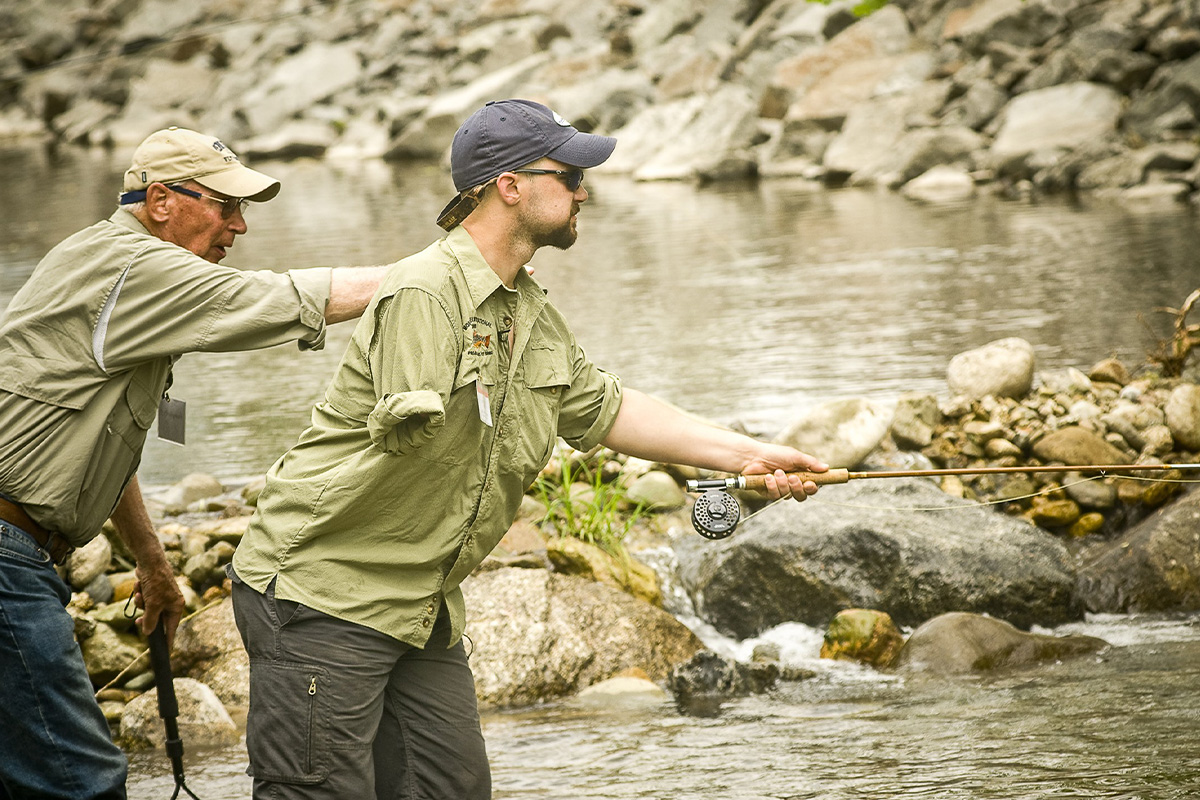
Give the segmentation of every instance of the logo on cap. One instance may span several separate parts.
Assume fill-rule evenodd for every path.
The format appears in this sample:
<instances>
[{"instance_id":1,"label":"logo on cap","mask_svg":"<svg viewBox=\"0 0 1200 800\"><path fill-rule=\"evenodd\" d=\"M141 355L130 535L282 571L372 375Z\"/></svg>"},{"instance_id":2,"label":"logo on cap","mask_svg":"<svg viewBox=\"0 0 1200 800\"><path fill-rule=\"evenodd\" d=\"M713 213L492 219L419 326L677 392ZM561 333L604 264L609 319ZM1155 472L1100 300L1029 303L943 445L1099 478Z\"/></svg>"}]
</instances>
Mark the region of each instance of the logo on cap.
<instances>
[{"instance_id":1,"label":"logo on cap","mask_svg":"<svg viewBox=\"0 0 1200 800\"><path fill-rule=\"evenodd\" d=\"M559 126L566 127L571 127L571 123L570 123L556 112L551 111L554 120Z\"/></svg>"}]
</instances>

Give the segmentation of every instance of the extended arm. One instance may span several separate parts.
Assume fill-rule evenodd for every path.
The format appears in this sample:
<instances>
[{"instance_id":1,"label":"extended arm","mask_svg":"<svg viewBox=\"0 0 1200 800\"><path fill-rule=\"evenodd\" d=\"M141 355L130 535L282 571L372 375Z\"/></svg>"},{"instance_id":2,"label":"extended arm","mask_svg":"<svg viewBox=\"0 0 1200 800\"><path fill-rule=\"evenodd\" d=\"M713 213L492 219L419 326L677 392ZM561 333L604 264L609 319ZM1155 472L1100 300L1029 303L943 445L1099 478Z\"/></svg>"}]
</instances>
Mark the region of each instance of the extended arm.
<instances>
[{"instance_id":1,"label":"extended arm","mask_svg":"<svg viewBox=\"0 0 1200 800\"><path fill-rule=\"evenodd\" d=\"M626 387L622 391L622 403L612 428L603 441L604 445L618 452L660 462L682 464L734 473L766 473L766 492L772 498L791 496L800 501L817 491L817 484L784 474L790 471L824 472L828 467L817 459L792 448L758 441L746 436L703 422L634 389Z\"/></svg>"},{"instance_id":2,"label":"extended arm","mask_svg":"<svg viewBox=\"0 0 1200 800\"><path fill-rule=\"evenodd\" d=\"M330 289L330 298L325 310L325 322L331 324L360 317L370 302L386 272L387 267L339 267L332 270Z\"/></svg>"},{"instance_id":3,"label":"extended arm","mask_svg":"<svg viewBox=\"0 0 1200 800\"><path fill-rule=\"evenodd\" d=\"M175 631L182 617L184 600L164 551L145 508L136 474L125 489L111 517L119 535L135 557L136 563L137 587L135 591L135 603L145 611L139 622L142 632L148 635L158 624L160 615L165 623L168 643L172 642Z\"/></svg>"}]
</instances>

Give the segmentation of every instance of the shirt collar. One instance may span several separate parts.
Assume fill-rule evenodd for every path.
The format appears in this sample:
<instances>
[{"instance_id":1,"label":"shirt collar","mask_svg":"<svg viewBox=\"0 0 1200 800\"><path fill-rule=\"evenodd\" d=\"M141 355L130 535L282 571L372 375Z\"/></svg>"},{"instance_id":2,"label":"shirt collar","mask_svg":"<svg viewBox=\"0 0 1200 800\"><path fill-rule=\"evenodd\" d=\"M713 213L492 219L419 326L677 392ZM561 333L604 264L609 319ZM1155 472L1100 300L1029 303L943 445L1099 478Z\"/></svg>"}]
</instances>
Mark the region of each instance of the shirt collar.
<instances>
[{"instance_id":1,"label":"shirt collar","mask_svg":"<svg viewBox=\"0 0 1200 800\"><path fill-rule=\"evenodd\" d=\"M117 208L109 219L109 221L136 233L147 235L152 235L144 226L133 213L123 208Z\"/></svg>"},{"instance_id":2,"label":"shirt collar","mask_svg":"<svg viewBox=\"0 0 1200 800\"><path fill-rule=\"evenodd\" d=\"M446 243L457 260L462 270L473 307L477 308L503 284L496 272L488 265L469 233L459 225L450 231L445 238ZM546 291L525 269L518 271L514 286L518 292L536 297L544 297Z\"/></svg>"}]
</instances>

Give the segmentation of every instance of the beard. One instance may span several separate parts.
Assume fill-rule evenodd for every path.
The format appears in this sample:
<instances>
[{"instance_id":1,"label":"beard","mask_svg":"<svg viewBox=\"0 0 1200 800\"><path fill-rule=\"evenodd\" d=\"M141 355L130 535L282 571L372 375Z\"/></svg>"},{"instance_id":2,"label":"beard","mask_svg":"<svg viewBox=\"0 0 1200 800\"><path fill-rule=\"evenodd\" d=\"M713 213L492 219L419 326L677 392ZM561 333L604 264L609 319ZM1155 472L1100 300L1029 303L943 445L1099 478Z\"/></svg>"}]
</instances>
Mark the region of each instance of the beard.
<instances>
[{"instance_id":1,"label":"beard","mask_svg":"<svg viewBox=\"0 0 1200 800\"><path fill-rule=\"evenodd\" d=\"M561 250L565 250L571 247L577 240L577 233L573 221L569 220L564 224L535 232L532 238L536 247L551 246Z\"/></svg>"},{"instance_id":2,"label":"beard","mask_svg":"<svg viewBox=\"0 0 1200 800\"><path fill-rule=\"evenodd\" d=\"M535 208L522 209L521 218L521 225L530 244L536 249L546 246L550 246L562 250L570 248L578 238L574 213L564 222L549 222L536 206Z\"/></svg>"}]
</instances>

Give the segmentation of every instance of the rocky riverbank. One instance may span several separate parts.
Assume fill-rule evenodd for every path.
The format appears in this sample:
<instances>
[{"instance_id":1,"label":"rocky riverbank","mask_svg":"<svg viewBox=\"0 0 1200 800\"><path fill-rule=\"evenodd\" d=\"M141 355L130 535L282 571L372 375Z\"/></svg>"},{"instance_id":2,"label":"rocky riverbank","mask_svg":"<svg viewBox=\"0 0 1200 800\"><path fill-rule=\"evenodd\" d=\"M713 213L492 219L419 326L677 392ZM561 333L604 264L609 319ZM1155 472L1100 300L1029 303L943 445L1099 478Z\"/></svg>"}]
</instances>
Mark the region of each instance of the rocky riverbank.
<instances>
[{"instance_id":1,"label":"rocky riverbank","mask_svg":"<svg viewBox=\"0 0 1200 800\"><path fill-rule=\"evenodd\" d=\"M524 705L586 691L661 695L665 686L685 709L806 675L762 652L746 665L715 656L679 619L697 617L723 634L743 641L788 621L828 630L826 657L858 659L886 668L949 672L989 669L1092 651L1104 643L1041 637L1015 629L1060 624L1093 612L1183 611L1200 609L1200 553L1193 528L1200 492L1184 492L1197 473L1151 474L1148 480L1084 474L1071 468L1090 463L1194 463L1200 446L1200 387L1190 378L1163 378L1150 368L1131 370L1113 361L1057 373L1037 372L1031 348L1021 340L1004 340L955 356L948 369L945 396L905 396L891 409L863 399L813 409L779 435L839 465L864 470L886 467L1061 465L1060 471L992 478L862 480L824 488L812 501L763 506L761 499L742 497L748 516L731 538L713 542L692 534L682 468L565 451L544 473L558 481L592 465L596 481L573 486L566 496L586 505L602 484L622 485L623 511L611 511L618 529L629 527L627 562L575 538L559 538L549 492L532 490L506 539L465 585L479 699L484 708ZM173 660L192 741L237 741L237 717L248 701L248 664L234 625L224 570L246 528L262 480L226 486L209 476L193 475L173 486L146 490L153 519L187 597L190 616L180 628ZM158 741L149 666L123 607L133 586L130 560L110 531L73 555L63 573L76 591L70 607L86 662L110 720L130 747ZM917 629L906 643L896 624ZM628 526L633 502L646 509Z\"/></svg>"},{"instance_id":2,"label":"rocky riverbank","mask_svg":"<svg viewBox=\"0 0 1200 800\"><path fill-rule=\"evenodd\" d=\"M844 1L826 5L798 0L679 0L652 3L639 0L481 0L475 3L260 0L252 4L175 3L168 0L60 0L53 15L32 0L15 0L0 15L0 140L30 137L91 146L130 146L155 129L173 124L213 131L256 160L294 157L440 159L458 123L485 100L515 95L546 101L582 128L619 136L621 144L605 168L648 180L802 176L832 184L875 184L926 200L964 198L981 189L1008 193L1077 190L1117 193L1130 200L1192 200L1200 183L1200 11L1191 0L899 0L862 19Z\"/></svg>"}]
</instances>

